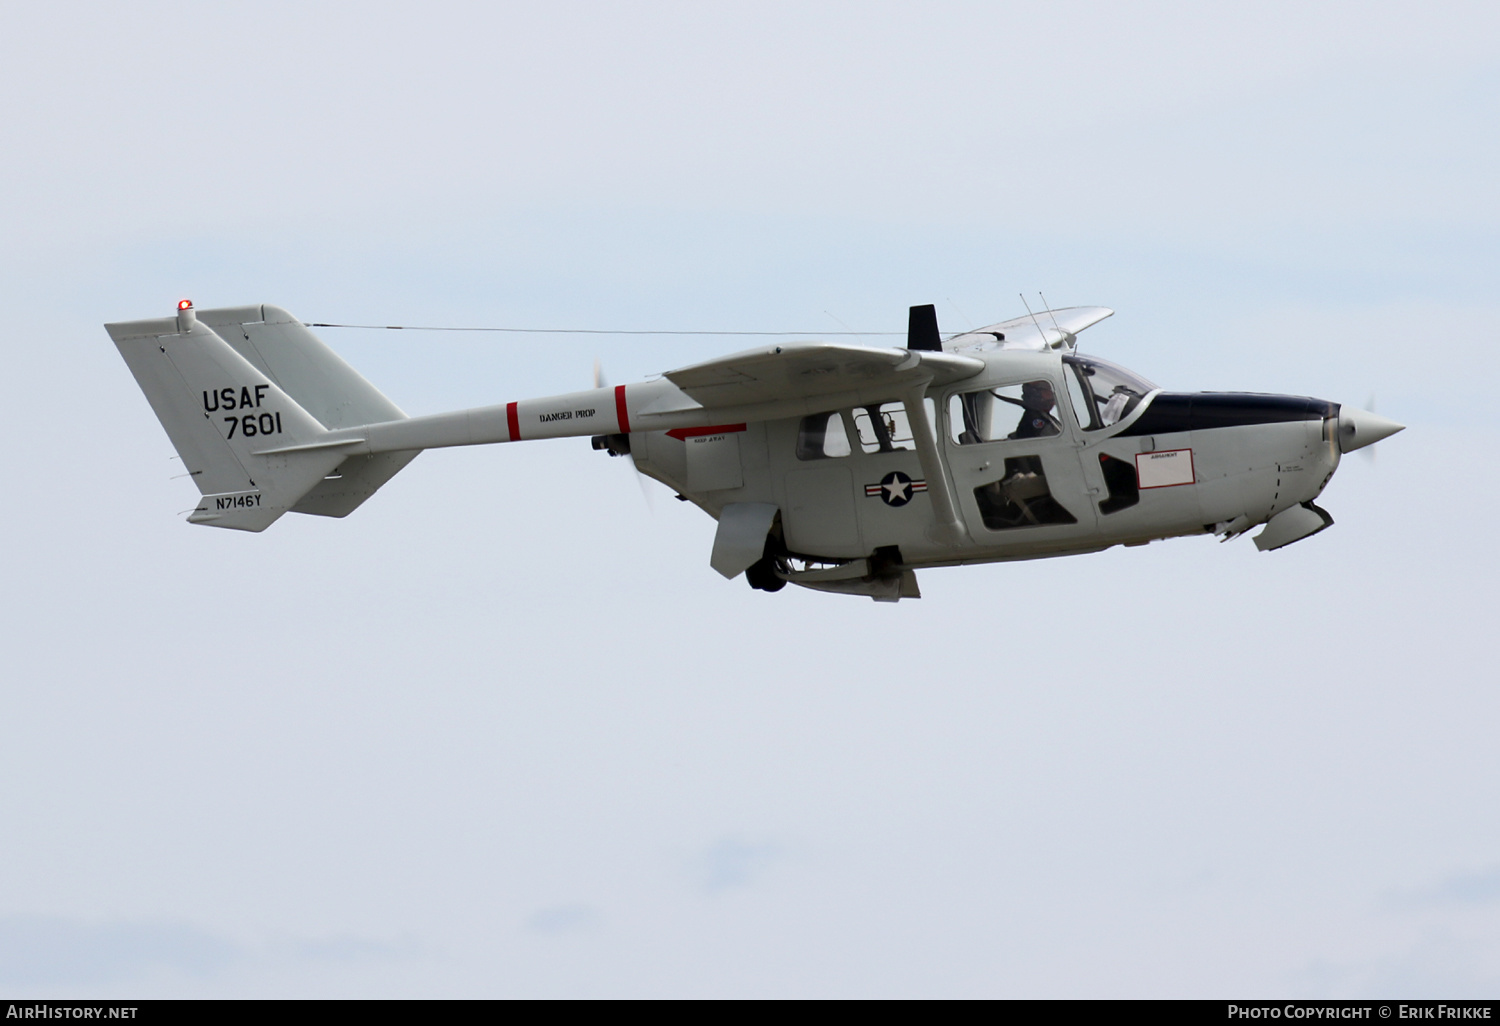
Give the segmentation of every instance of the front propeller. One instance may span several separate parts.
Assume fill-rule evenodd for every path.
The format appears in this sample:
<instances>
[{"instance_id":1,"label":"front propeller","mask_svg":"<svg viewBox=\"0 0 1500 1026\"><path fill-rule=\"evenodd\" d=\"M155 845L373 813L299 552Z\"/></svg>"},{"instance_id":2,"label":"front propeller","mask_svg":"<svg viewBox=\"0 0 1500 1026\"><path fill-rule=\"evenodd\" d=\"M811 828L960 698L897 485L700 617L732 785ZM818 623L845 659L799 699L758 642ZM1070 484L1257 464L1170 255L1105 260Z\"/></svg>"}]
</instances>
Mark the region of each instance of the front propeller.
<instances>
[{"instance_id":1,"label":"front propeller","mask_svg":"<svg viewBox=\"0 0 1500 1026\"><path fill-rule=\"evenodd\" d=\"M1346 454L1373 444L1405 429L1404 425L1369 411L1345 405L1340 407L1337 425L1337 438L1340 452Z\"/></svg>"}]
</instances>

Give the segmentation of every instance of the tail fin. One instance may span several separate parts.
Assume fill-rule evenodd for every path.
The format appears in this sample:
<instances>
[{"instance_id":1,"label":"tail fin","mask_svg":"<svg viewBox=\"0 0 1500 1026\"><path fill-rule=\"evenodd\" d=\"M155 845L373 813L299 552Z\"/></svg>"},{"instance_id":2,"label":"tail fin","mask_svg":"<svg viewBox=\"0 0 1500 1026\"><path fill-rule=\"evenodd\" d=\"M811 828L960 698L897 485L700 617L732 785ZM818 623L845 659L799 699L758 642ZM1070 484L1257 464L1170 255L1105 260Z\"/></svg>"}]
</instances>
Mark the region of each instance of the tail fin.
<instances>
[{"instance_id":1,"label":"tail fin","mask_svg":"<svg viewBox=\"0 0 1500 1026\"><path fill-rule=\"evenodd\" d=\"M262 531L318 486L344 460L349 443L326 441L329 431L263 372L197 319L189 304L174 318L105 325L204 497L188 520L249 531Z\"/></svg>"},{"instance_id":2,"label":"tail fin","mask_svg":"<svg viewBox=\"0 0 1500 1026\"><path fill-rule=\"evenodd\" d=\"M327 429L334 429L405 419L405 414L286 310L267 304L244 307L198 310L197 319L211 327L226 343L285 392ZM293 512L336 517L345 517L415 458L420 450L349 456L291 508Z\"/></svg>"}]
</instances>

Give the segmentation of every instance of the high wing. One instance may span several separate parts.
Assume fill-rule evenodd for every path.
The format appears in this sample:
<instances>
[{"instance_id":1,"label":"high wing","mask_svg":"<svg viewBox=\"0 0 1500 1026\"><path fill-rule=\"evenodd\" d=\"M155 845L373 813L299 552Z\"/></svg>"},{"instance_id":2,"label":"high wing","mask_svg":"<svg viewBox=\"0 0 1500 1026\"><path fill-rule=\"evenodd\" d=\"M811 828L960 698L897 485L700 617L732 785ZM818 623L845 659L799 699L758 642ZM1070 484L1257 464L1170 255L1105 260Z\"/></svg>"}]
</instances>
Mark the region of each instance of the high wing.
<instances>
[{"instance_id":1,"label":"high wing","mask_svg":"<svg viewBox=\"0 0 1500 1026\"><path fill-rule=\"evenodd\" d=\"M963 333L943 343L944 350L950 353L999 348L1029 349L1034 350L1050 348L1062 342L1072 344L1077 333L1113 315L1113 309L1101 307L1073 307L1037 311L1034 319L1030 315L1016 318Z\"/></svg>"},{"instance_id":2,"label":"high wing","mask_svg":"<svg viewBox=\"0 0 1500 1026\"><path fill-rule=\"evenodd\" d=\"M871 399L890 397L924 382L941 385L975 375L985 366L977 358L940 352L874 348L818 342L795 342L741 352L668 372L663 376L700 406L706 408L741 407L857 395ZM648 412L668 412L664 406Z\"/></svg>"}]
</instances>

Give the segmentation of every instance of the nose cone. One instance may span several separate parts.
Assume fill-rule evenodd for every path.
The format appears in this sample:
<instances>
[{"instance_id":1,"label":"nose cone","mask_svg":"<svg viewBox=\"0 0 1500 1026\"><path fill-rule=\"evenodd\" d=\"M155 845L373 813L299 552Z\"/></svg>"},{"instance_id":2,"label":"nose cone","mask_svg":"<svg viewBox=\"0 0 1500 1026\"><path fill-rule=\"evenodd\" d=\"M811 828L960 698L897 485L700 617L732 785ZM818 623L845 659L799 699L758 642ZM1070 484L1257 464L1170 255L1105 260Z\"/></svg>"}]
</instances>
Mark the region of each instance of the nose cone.
<instances>
[{"instance_id":1,"label":"nose cone","mask_svg":"<svg viewBox=\"0 0 1500 1026\"><path fill-rule=\"evenodd\" d=\"M1341 406L1338 421L1338 445L1342 453L1348 453L1375 443L1404 429L1404 425L1365 410L1349 406Z\"/></svg>"}]
</instances>

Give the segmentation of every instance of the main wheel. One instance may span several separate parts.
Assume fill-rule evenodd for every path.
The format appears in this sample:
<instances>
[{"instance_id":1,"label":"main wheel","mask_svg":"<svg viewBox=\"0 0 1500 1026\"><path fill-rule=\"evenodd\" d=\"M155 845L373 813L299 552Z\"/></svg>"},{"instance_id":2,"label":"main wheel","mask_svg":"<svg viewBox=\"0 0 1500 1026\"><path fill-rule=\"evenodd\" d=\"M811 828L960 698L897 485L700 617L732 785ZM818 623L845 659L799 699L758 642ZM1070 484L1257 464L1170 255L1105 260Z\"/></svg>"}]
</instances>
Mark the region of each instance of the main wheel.
<instances>
[{"instance_id":1,"label":"main wheel","mask_svg":"<svg viewBox=\"0 0 1500 1026\"><path fill-rule=\"evenodd\" d=\"M753 564L745 571L746 579L751 588L768 592L775 592L785 587L787 582L776 574L774 560L767 555Z\"/></svg>"}]
</instances>

